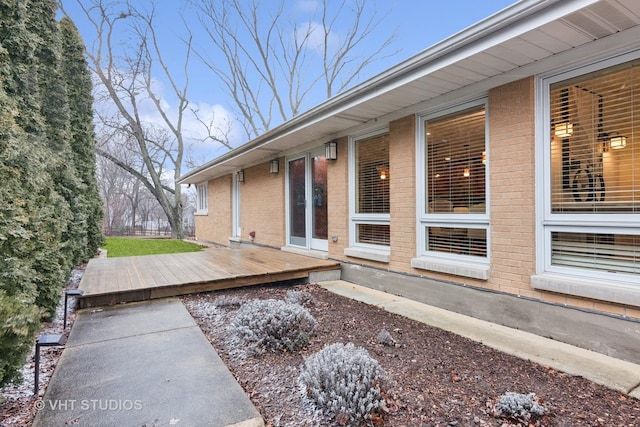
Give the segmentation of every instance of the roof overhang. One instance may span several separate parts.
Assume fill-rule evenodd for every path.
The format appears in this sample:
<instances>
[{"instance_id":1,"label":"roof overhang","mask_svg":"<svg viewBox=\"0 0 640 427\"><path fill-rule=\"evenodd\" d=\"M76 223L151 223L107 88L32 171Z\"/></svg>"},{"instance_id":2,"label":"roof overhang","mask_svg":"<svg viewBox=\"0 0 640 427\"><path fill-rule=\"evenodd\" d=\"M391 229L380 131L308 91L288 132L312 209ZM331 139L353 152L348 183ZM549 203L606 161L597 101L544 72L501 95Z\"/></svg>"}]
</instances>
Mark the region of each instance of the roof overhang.
<instances>
[{"instance_id":1,"label":"roof overhang","mask_svg":"<svg viewBox=\"0 0 640 427\"><path fill-rule=\"evenodd\" d=\"M451 100L483 92L497 86L560 67L570 61L575 61L616 49L640 47L640 3L636 0L522 0L427 49L405 61L341 94L335 96L245 144L191 171L179 178L181 184L201 183L268 160L299 146L315 141L319 143L344 135L357 128L418 112L435 99Z\"/></svg>"}]
</instances>

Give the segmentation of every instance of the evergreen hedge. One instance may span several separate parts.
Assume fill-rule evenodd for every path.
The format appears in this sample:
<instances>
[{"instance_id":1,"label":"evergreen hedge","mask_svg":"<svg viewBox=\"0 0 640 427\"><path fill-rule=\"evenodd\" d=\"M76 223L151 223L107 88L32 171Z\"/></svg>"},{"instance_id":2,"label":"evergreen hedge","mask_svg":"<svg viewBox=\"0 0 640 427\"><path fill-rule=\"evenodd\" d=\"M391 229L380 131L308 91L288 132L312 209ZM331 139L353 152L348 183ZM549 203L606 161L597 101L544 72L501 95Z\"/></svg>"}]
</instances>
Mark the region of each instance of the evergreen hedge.
<instances>
[{"instance_id":1,"label":"evergreen hedge","mask_svg":"<svg viewBox=\"0 0 640 427\"><path fill-rule=\"evenodd\" d=\"M90 73L82 55L83 45L76 28L71 21L56 22L57 3L53 0L0 0L0 386L19 378L20 370L40 328L40 322L52 317L72 268L94 255L102 241L100 230L101 206L95 175L95 141L92 122Z\"/></svg>"}]
</instances>

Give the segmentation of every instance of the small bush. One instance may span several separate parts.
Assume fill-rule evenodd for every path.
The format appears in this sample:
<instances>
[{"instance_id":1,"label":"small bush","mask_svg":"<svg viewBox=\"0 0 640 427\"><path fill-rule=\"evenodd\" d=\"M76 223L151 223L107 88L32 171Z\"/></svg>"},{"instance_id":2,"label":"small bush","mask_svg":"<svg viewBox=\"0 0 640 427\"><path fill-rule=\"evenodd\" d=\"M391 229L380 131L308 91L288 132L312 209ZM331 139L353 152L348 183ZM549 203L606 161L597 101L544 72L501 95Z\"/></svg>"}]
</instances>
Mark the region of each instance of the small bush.
<instances>
[{"instance_id":1,"label":"small bush","mask_svg":"<svg viewBox=\"0 0 640 427\"><path fill-rule=\"evenodd\" d=\"M340 425L358 425L364 420L370 420L373 413L384 405L384 401L381 391L381 384L384 374L383 370L377 361L371 357L364 348L356 347L351 343L344 345L341 342L327 346L304 360L299 377L299 381L304 394L316 407L328 416L335 419Z\"/></svg>"},{"instance_id":2,"label":"small bush","mask_svg":"<svg viewBox=\"0 0 640 427\"><path fill-rule=\"evenodd\" d=\"M305 308L297 304L293 304L278 300L268 299L270 300L253 300L245 303L239 308L231 322L231 329L239 343L243 345L248 344L253 346L252 352L255 353L262 349L294 351L307 345L317 326L317 321Z\"/></svg>"},{"instance_id":3,"label":"small bush","mask_svg":"<svg viewBox=\"0 0 640 427\"><path fill-rule=\"evenodd\" d=\"M239 308L242 304L242 300L235 296L225 295L221 295L214 300L213 303L217 308L234 308L232 309Z\"/></svg>"},{"instance_id":4,"label":"small bush","mask_svg":"<svg viewBox=\"0 0 640 427\"><path fill-rule=\"evenodd\" d=\"M494 408L494 414L499 417L511 418L524 421L530 420L533 417L542 416L546 409L540 404L535 393L523 394L512 392L508 392L500 397Z\"/></svg>"},{"instance_id":5,"label":"small bush","mask_svg":"<svg viewBox=\"0 0 640 427\"><path fill-rule=\"evenodd\" d=\"M384 327L380 332L377 337L377 343L387 346L394 346L396 343L395 339L392 336Z\"/></svg>"},{"instance_id":6,"label":"small bush","mask_svg":"<svg viewBox=\"0 0 640 427\"><path fill-rule=\"evenodd\" d=\"M286 292L285 301L293 304L298 304L303 306L309 304L313 302L313 296L309 292L303 291L294 290L290 290Z\"/></svg>"}]
</instances>

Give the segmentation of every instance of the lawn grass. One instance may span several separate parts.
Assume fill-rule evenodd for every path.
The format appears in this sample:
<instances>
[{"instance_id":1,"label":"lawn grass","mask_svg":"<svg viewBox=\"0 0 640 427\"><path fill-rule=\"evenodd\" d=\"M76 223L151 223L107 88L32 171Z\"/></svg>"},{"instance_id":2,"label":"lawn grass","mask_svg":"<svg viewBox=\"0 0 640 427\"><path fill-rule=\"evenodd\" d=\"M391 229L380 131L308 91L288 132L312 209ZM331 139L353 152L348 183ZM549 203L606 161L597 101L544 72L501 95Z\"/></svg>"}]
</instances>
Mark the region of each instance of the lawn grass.
<instances>
[{"instance_id":1,"label":"lawn grass","mask_svg":"<svg viewBox=\"0 0 640 427\"><path fill-rule=\"evenodd\" d=\"M171 253L192 252L204 250L204 246L175 239L148 239L120 237L107 237L103 246L107 251L107 257L120 257Z\"/></svg>"}]
</instances>

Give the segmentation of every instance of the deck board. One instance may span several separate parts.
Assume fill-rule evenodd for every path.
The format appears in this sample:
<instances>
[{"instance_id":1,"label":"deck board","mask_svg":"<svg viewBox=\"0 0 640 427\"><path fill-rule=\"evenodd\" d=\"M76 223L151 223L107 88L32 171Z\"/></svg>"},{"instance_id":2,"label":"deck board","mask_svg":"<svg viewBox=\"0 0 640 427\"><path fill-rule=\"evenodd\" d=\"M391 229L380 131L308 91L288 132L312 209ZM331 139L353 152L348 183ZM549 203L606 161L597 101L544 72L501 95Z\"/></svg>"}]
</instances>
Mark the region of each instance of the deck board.
<instances>
[{"instance_id":1,"label":"deck board","mask_svg":"<svg viewBox=\"0 0 640 427\"><path fill-rule=\"evenodd\" d=\"M311 271L340 270L340 264L335 261L322 260L269 248L252 247L239 249L233 248L208 248L200 252L115 258L96 258L89 262L79 286L84 293L79 302L82 308L166 297L229 288L305 278Z\"/></svg>"}]
</instances>

